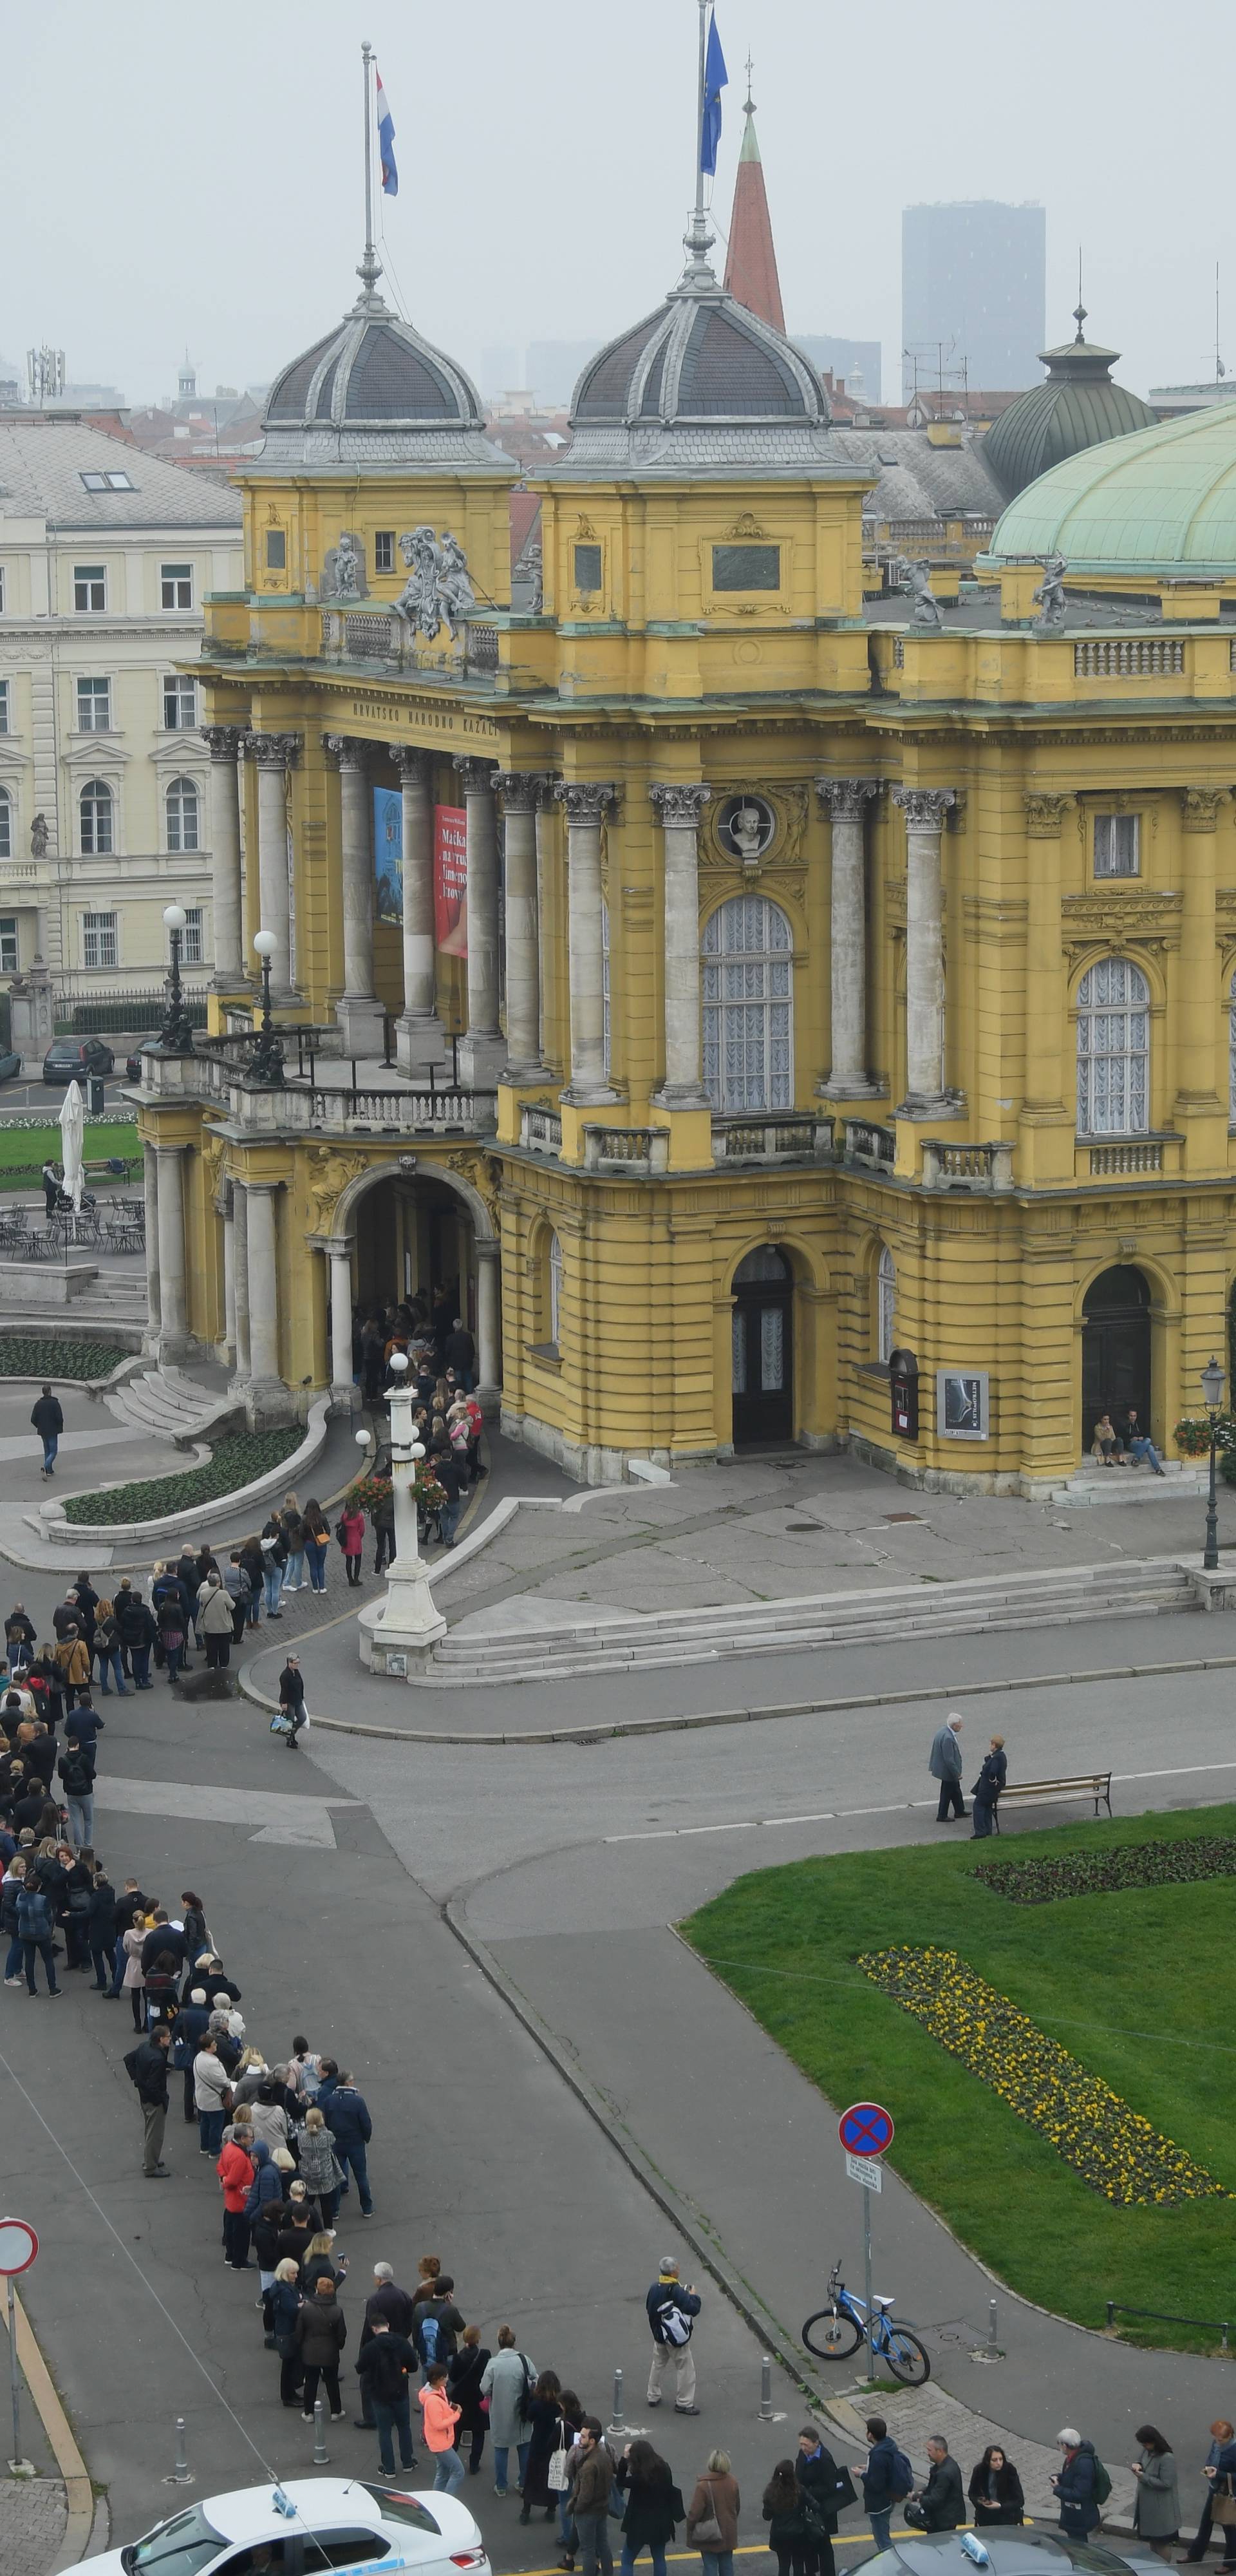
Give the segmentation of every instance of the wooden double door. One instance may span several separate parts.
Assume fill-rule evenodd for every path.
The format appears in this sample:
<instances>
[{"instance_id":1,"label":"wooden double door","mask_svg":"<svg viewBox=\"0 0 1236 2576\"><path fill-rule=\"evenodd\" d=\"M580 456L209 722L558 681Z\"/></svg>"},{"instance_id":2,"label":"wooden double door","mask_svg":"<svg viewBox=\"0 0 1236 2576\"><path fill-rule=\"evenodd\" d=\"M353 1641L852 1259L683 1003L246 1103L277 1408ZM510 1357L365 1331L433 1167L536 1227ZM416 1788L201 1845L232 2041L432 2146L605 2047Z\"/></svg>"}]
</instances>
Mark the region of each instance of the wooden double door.
<instances>
[{"instance_id":1,"label":"wooden double door","mask_svg":"<svg viewBox=\"0 0 1236 2576\"><path fill-rule=\"evenodd\" d=\"M747 1256L734 1275L732 1322L732 1436L735 1447L779 1445L793 1436L793 1280L786 1257L773 1246L761 1246Z\"/></svg>"}]
</instances>

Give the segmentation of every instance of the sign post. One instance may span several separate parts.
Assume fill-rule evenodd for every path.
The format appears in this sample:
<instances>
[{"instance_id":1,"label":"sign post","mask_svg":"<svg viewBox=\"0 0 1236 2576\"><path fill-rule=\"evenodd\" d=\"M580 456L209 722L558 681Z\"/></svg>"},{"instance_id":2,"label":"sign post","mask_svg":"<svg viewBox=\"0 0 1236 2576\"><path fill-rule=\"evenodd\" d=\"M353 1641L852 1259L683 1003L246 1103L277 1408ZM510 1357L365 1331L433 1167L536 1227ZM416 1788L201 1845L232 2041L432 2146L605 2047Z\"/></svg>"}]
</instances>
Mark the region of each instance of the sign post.
<instances>
[{"instance_id":1,"label":"sign post","mask_svg":"<svg viewBox=\"0 0 1236 2576\"><path fill-rule=\"evenodd\" d=\"M879 2160L894 2137L894 2123L888 2111L878 2104L862 2102L851 2105L841 2116L837 2131L846 2152L847 2174L861 2183L863 2192L864 2284L869 2381L874 2369L871 2246L871 2193L882 2191L882 2174Z\"/></svg>"},{"instance_id":2,"label":"sign post","mask_svg":"<svg viewBox=\"0 0 1236 2576\"><path fill-rule=\"evenodd\" d=\"M9 2335L13 2454L7 2465L14 2476L33 2476L33 2466L22 2458L20 2431L20 2378L17 2347L14 2277L30 2267L38 2253L38 2238L33 2228L20 2219L4 2218L0 2223L0 2272L6 2276L8 2331Z\"/></svg>"}]
</instances>

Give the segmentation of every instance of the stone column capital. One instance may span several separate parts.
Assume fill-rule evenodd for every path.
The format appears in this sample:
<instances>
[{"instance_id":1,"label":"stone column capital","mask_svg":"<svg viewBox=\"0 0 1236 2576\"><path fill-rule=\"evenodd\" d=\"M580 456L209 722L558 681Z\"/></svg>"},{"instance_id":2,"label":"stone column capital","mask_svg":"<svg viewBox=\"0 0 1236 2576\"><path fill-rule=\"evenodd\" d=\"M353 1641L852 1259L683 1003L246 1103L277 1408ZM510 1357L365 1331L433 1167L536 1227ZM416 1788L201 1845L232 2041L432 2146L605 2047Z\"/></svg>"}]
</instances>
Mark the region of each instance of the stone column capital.
<instances>
[{"instance_id":1,"label":"stone column capital","mask_svg":"<svg viewBox=\"0 0 1236 2576\"><path fill-rule=\"evenodd\" d=\"M474 1236L474 1250L477 1260L482 1263L497 1263L500 1258L501 1247L496 1239Z\"/></svg>"},{"instance_id":2,"label":"stone column capital","mask_svg":"<svg viewBox=\"0 0 1236 2576\"><path fill-rule=\"evenodd\" d=\"M883 781L856 778L832 779L822 777L815 780L815 790L821 811L829 816L833 822L861 822L867 804L875 800L881 792Z\"/></svg>"},{"instance_id":3,"label":"stone column capital","mask_svg":"<svg viewBox=\"0 0 1236 2576\"><path fill-rule=\"evenodd\" d=\"M493 783L501 797L505 813L533 812L546 784L544 773L519 771L499 772L495 775Z\"/></svg>"},{"instance_id":4,"label":"stone column capital","mask_svg":"<svg viewBox=\"0 0 1236 2576\"><path fill-rule=\"evenodd\" d=\"M296 733L271 733L248 731L244 737L244 748L256 761L260 770L285 770L296 767L302 745L300 735Z\"/></svg>"},{"instance_id":5,"label":"stone column capital","mask_svg":"<svg viewBox=\"0 0 1236 2576\"><path fill-rule=\"evenodd\" d=\"M153 1150L159 1160L169 1162L186 1154L189 1150L187 1143L174 1141L165 1142L156 1138L153 1142Z\"/></svg>"},{"instance_id":6,"label":"stone column capital","mask_svg":"<svg viewBox=\"0 0 1236 2576\"><path fill-rule=\"evenodd\" d=\"M564 806L568 823L599 826L608 807L614 803L616 792L614 782L558 780L553 787L554 798Z\"/></svg>"},{"instance_id":7,"label":"stone column capital","mask_svg":"<svg viewBox=\"0 0 1236 2576\"><path fill-rule=\"evenodd\" d=\"M472 754L454 754L453 766L460 775L466 795L493 789L497 764Z\"/></svg>"},{"instance_id":8,"label":"stone column capital","mask_svg":"<svg viewBox=\"0 0 1236 2576\"><path fill-rule=\"evenodd\" d=\"M430 755L421 747L399 743L388 746L389 755L404 786L413 786L427 783L430 773Z\"/></svg>"},{"instance_id":9,"label":"stone column capital","mask_svg":"<svg viewBox=\"0 0 1236 2576\"><path fill-rule=\"evenodd\" d=\"M956 791L949 788L927 788L895 786L892 791L892 802L905 812L907 831L920 833L939 832L943 829L945 814L956 802Z\"/></svg>"},{"instance_id":10,"label":"stone column capital","mask_svg":"<svg viewBox=\"0 0 1236 2576\"><path fill-rule=\"evenodd\" d=\"M363 771L367 768L369 745L365 739L341 734L328 733L323 735L323 747L330 759L341 771L347 769Z\"/></svg>"},{"instance_id":11,"label":"stone column capital","mask_svg":"<svg viewBox=\"0 0 1236 2576\"><path fill-rule=\"evenodd\" d=\"M234 724L211 724L200 727L201 737L208 747L212 761L235 763L246 738L246 727Z\"/></svg>"},{"instance_id":12,"label":"stone column capital","mask_svg":"<svg viewBox=\"0 0 1236 2576\"><path fill-rule=\"evenodd\" d=\"M652 783L647 790L656 810L663 829L681 827L697 828L702 812L711 797L711 788L704 782L687 783Z\"/></svg>"}]
</instances>

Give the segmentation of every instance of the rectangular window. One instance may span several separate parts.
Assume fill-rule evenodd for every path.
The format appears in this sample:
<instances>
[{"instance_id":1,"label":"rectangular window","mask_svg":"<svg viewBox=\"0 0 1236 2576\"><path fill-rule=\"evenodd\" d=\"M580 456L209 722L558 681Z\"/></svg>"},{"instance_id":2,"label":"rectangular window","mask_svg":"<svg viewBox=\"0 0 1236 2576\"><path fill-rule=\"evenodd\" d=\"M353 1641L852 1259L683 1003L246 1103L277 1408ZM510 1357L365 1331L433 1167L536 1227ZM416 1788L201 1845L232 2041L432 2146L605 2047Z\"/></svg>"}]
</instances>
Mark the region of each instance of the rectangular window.
<instances>
[{"instance_id":1,"label":"rectangular window","mask_svg":"<svg viewBox=\"0 0 1236 2576\"><path fill-rule=\"evenodd\" d=\"M6 606L6 568L0 564L0 612L3 612Z\"/></svg>"},{"instance_id":2,"label":"rectangular window","mask_svg":"<svg viewBox=\"0 0 1236 2576\"><path fill-rule=\"evenodd\" d=\"M391 573L395 567L395 533L391 531L374 533L374 563L375 573Z\"/></svg>"},{"instance_id":3,"label":"rectangular window","mask_svg":"<svg viewBox=\"0 0 1236 2576\"><path fill-rule=\"evenodd\" d=\"M286 566L286 541L285 532L279 529L270 528L266 531L265 552L266 566L268 570L283 570Z\"/></svg>"},{"instance_id":4,"label":"rectangular window","mask_svg":"<svg viewBox=\"0 0 1236 2576\"><path fill-rule=\"evenodd\" d=\"M196 681L187 675L172 673L165 676L163 682L163 719L165 728L171 730L194 729L197 723Z\"/></svg>"},{"instance_id":5,"label":"rectangular window","mask_svg":"<svg viewBox=\"0 0 1236 2576\"><path fill-rule=\"evenodd\" d=\"M8 734L10 730L10 713L9 684L7 680L0 680L0 734Z\"/></svg>"},{"instance_id":6,"label":"rectangular window","mask_svg":"<svg viewBox=\"0 0 1236 2576\"><path fill-rule=\"evenodd\" d=\"M1094 872L1096 876L1136 878L1140 872L1139 834L1140 816L1098 813L1094 819Z\"/></svg>"},{"instance_id":7,"label":"rectangular window","mask_svg":"<svg viewBox=\"0 0 1236 2576\"><path fill-rule=\"evenodd\" d=\"M584 594L599 592L602 586L602 550L599 544L577 543L574 547L574 587L577 593Z\"/></svg>"},{"instance_id":8,"label":"rectangular window","mask_svg":"<svg viewBox=\"0 0 1236 2576\"><path fill-rule=\"evenodd\" d=\"M81 472L80 479L85 489L92 492L104 492L109 490L130 491L135 488L128 473L122 470L86 470Z\"/></svg>"},{"instance_id":9,"label":"rectangular window","mask_svg":"<svg viewBox=\"0 0 1236 2576\"><path fill-rule=\"evenodd\" d=\"M192 565L184 563L164 563L161 568L161 603L164 610L187 610L193 607Z\"/></svg>"},{"instance_id":10,"label":"rectangular window","mask_svg":"<svg viewBox=\"0 0 1236 2576\"><path fill-rule=\"evenodd\" d=\"M712 584L714 591L777 591L780 587L780 547L776 545L750 544L722 544L712 548Z\"/></svg>"},{"instance_id":11,"label":"rectangular window","mask_svg":"<svg viewBox=\"0 0 1236 2576\"><path fill-rule=\"evenodd\" d=\"M77 717L77 729L81 732L92 730L111 730L110 678L78 677L76 685Z\"/></svg>"},{"instance_id":12,"label":"rectangular window","mask_svg":"<svg viewBox=\"0 0 1236 2576\"><path fill-rule=\"evenodd\" d=\"M17 974L19 964L17 920L13 917L0 917L0 973Z\"/></svg>"},{"instance_id":13,"label":"rectangular window","mask_svg":"<svg viewBox=\"0 0 1236 2576\"><path fill-rule=\"evenodd\" d=\"M203 963L204 943L204 918L203 907L186 907L186 921L181 944L181 963L186 966L199 966Z\"/></svg>"},{"instance_id":14,"label":"rectangular window","mask_svg":"<svg viewBox=\"0 0 1236 2576\"><path fill-rule=\"evenodd\" d=\"M100 612L106 609L106 568L99 565L79 565L74 567L74 606L76 612Z\"/></svg>"},{"instance_id":15,"label":"rectangular window","mask_svg":"<svg viewBox=\"0 0 1236 2576\"><path fill-rule=\"evenodd\" d=\"M113 911L83 913L83 962L86 969L100 969L115 968L118 963L118 915Z\"/></svg>"}]
</instances>

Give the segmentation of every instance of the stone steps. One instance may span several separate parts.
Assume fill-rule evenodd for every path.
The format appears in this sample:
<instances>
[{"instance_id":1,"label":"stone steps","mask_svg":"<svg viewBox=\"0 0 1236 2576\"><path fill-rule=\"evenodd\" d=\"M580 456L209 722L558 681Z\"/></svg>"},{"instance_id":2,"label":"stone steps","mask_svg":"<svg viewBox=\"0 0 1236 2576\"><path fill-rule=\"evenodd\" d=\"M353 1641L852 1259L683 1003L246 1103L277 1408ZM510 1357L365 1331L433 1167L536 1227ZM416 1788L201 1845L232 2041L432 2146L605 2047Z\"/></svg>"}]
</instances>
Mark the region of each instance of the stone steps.
<instances>
[{"instance_id":1,"label":"stone steps","mask_svg":"<svg viewBox=\"0 0 1236 2576\"><path fill-rule=\"evenodd\" d=\"M235 1399L215 1395L172 1366L143 1370L106 1394L103 1402L116 1419L141 1432L175 1440L198 1440L223 1417L235 1410Z\"/></svg>"},{"instance_id":2,"label":"stone steps","mask_svg":"<svg viewBox=\"0 0 1236 2576\"><path fill-rule=\"evenodd\" d=\"M828 1646L1071 1624L1127 1611L1181 1610L1198 1605L1188 1571L1173 1558L1113 1567L1108 1565L937 1584L917 1584L855 1593L800 1597L776 1602L621 1617L599 1608L521 1633L477 1633L464 1619L433 1650L434 1677L458 1686L565 1677Z\"/></svg>"}]
</instances>

